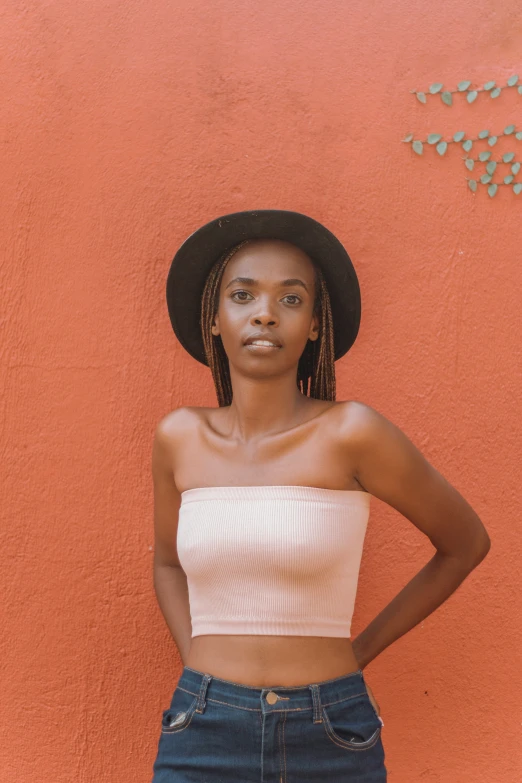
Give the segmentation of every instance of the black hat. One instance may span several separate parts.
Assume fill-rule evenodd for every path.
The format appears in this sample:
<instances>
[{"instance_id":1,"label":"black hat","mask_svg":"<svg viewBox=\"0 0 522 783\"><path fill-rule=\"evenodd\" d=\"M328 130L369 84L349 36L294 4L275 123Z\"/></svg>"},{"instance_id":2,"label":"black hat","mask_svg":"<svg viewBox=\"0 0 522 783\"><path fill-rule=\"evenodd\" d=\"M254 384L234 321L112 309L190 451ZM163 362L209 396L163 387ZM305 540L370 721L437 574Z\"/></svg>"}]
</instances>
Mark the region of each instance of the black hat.
<instances>
[{"instance_id":1,"label":"black hat","mask_svg":"<svg viewBox=\"0 0 522 783\"><path fill-rule=\"evenodd\" d=\"M361 315L361 300L358 279L351 260L341 242L324 226L312 218L298 212L283 210L255 210L232 213L214 219L199 228L186 239L174 256L167 278L166 293L169 316L175 333L182 346L198 361L208 366L201 330L201 308L203 289L211 267L226 251L245 239L264 238L287 240L300 248L319 265L324 275L330 299L334 331L334 359L338 359L348 351L357 337Z\"/></svg>"}]
</instances>

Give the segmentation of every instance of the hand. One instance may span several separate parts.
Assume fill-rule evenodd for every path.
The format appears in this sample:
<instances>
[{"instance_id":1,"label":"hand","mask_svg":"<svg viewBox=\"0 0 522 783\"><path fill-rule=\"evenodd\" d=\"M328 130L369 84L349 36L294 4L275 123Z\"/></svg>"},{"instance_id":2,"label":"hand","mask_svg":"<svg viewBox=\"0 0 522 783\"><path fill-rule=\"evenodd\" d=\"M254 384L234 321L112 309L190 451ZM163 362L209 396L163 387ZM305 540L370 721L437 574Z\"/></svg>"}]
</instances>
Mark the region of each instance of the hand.
<instances>
[{"instance_id":1,"label":"hand","mask_svg":"<svg viewBox=\"0 0 522 783\"><path fill-rule=\"evenodd\" d=\"M369 697L372 704L376 710L378 715L380 716L380 710L379 706L376 701L372 691L368 683L365 683L367 688Z\"/></svg>"}]
</instances>

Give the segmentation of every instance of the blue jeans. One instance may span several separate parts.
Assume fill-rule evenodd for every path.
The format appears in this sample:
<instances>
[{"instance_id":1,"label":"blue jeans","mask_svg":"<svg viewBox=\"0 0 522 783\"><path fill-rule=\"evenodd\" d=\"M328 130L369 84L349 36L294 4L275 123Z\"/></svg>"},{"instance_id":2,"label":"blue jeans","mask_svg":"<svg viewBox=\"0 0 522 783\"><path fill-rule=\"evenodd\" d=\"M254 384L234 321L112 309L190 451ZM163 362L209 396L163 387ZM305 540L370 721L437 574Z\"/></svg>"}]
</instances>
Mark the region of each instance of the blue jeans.
<instances>
[{"instance_id":1,"label":"blue jeans","mask_svg":"<svg viewBox=\"0 0 522 783\"><path fill-rule=\"evenodd\" d=\"M362 670L332 679L296 686L254 687L222 679L185 666L174 690L169 708L163 712L157 754L153 767L153 783L342 783L383 783L388 779L381 734L383 723L370 700Z\"/></svg>"}]
</instances>

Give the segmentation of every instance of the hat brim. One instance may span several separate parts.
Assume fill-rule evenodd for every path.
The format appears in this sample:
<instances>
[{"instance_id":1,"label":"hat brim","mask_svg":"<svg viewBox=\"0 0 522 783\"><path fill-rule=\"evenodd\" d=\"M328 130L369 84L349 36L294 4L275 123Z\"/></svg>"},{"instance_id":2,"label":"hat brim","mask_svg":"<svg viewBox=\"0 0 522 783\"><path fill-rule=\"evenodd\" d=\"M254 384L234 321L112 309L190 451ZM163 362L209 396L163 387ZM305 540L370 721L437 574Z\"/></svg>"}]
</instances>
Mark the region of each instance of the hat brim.
<instances>
[{"instance_id":1,"label":"hat brim","mask_svg":"<svg viewBox=\"0 0 522 783\"><path fill-rule=\"evenodd\" d=\"M173 329L180 343L194 359L207 366L200 322L202 295L206 279L213 265L223 253L246 238L266 238L287 240L299 247L320 266L326 282L330 298L334 331L334 359L338 359L348 351L357 337L361 315L361 300L358 279L349 255L340 241L323 225L312 218L298 212L283 210L256 210L236 212L215 218L192 233L176 252L167 276L166 293L168 312Z\"/></svg>"}]
</instances>

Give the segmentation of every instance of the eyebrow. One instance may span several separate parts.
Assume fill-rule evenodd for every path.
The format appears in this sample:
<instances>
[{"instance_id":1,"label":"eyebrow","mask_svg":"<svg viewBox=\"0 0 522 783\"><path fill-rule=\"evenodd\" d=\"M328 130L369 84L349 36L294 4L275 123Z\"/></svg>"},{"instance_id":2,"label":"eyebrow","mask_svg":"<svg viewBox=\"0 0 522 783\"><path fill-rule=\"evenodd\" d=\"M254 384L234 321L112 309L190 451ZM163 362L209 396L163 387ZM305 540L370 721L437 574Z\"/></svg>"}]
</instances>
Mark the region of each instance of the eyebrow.
<instances>
[{"instance_id":1,"label":"eyebrow","mask_svg":"<svg viewBox=\"0 0 522 783\"><path fill-rule=\"evenodd\" d=\"M236 277L229 282L225 288L225 290L233 284L237 282L253 286L258 285L258 281L248 277ZM280 283L280 286L302 286L308 293L308 288L305 283L301 280L297 278L292 278L284 280Z\"/></svg>"}]
</instances>

